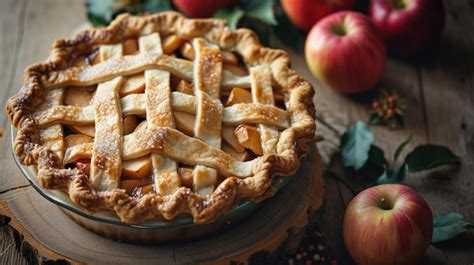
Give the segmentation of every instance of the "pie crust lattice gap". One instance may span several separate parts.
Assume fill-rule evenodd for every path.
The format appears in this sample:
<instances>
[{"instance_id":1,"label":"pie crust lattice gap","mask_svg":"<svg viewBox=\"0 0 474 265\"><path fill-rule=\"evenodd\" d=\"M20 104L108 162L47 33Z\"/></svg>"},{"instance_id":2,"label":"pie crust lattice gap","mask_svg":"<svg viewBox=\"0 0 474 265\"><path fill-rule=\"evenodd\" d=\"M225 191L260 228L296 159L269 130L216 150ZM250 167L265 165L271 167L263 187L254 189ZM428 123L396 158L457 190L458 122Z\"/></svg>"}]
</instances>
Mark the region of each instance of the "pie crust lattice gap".
<instances>
[{"instance_id":1,"label":"pie crust lattice gap","mask_svg":"<svg viewBox=\"0 0 474 265\"><path fill-rule=\"evenodd\" d=\"M283 51L261 47L253 32L245 29L230 31L220 19L187 19L174 11L159 14L139 16L121 15L107 28L85 30L72 39L56 41L49 59L45 62L30 66L25 73L25 82L20 92L8 101L6 109L13 124L18 130L14 148L16 154L24 165L37 165L39 182L43 188L65 190L73 201L89 211L102 210L113 210L124 223L140 223L160 215L169 220L184 212L192 214L195 223L210 223L220 214L227 212L242 199L261 200L273 194L272 177L276 175L291 175L299 167L299 159L305 152L315 132L313 94L312 86L290 69L288 55ZM81 102L79 92L92 95L89 102ZM284 100L285 108L280 108L276 102L277 96ZM132 192L125 187L127 182L136 187Z\"/></svg>"}]
</instances>

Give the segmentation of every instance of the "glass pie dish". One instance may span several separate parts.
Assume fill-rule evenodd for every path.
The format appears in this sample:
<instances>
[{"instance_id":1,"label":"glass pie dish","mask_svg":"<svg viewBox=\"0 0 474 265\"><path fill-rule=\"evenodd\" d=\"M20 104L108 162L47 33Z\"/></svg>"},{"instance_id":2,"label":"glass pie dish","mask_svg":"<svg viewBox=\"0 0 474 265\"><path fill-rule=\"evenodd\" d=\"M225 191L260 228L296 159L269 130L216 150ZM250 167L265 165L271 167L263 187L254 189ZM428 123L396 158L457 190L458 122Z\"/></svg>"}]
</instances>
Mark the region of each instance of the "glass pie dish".
<instances>
[{"instance_id":1,"label":"glass pie dish","mask_svg":"<svg viewBox=\"0 0 474 265\"><path fill-rule=\"evenodd\" d=\"M25 81L19 92L6 102L5 110L16 131L13 147L19 167L38 192L61 207L69 217L94 232L119 240L139 242L152 242L186 240L199 237L242 219L258 207L255 203L272 197L297 171L314 138L316 128L313 86L291 68L289 55L285 51L264 47L253 32L247 29L230 30L222 19L188 19L175 11L135 16L124 14L118 16L107 28L87 29L68 39L56 39L49 57L43 62L31 65L25 71Z\"/></svg>"},{"instance_id":2,"label":"glass pie dish","mask_svg":"<svg viewBox=\"0 0 474 265\"><path fill-rule=\"evenodd\" d=\"M121 222L119 218L112 212L102 211L93 213L89 213L79 207L69 199L68 195L62 191L46 189L40 186L36 175L38 170L33 166L27 166L20 164L17 157L13 153L14 160L19 169L35 190L46 199L60 208L64 214L83 227L95 233L115 240L134 243L155 243L187 241L209 235L234 224L244 219L264 203L258 203L248 200L243 201L227 213L218 217L214 223L208 224L194 224L191 215L181 215L177 218L171 221L164 220L163 218L156 218L141 224L128 224ZM301 172L304 168L311 167L310 158L302 159L302 164L308 164L301 166L299 171L293 176L274 179L274 186L278 191L285 186ZM16 134L15 128L11 126L12 143L13 145Z\"/></svg>"}]
</instances>

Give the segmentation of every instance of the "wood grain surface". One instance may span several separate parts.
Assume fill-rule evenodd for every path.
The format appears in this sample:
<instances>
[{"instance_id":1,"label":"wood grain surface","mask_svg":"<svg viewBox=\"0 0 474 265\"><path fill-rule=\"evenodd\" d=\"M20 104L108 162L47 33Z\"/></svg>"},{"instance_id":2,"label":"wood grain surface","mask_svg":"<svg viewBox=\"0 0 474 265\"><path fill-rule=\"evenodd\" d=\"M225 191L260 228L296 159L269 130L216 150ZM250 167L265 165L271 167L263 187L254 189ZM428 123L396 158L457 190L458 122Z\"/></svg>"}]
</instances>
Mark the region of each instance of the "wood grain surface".
<instances>
[{"instance_id":1,"label":"wood grain surface","mask_svg":"<svg viewBox=\"0 0 474 265\"><path fill-rule=\"evenodd\" d=\"M428 58L412 61L390 57L386 66L384 75L377 88L393 89L406 98L407 107L404 129L394 131L381 127L373 127L376 137L376 144L384 149L387 154L392 154L398 144L413 133L413 139L406 151L421 143L445 144L461 157L462 163L458 171L449 173L446 180L423 174L408 177L405 183L415 188L427 201L433 209L434 214L457 212L465 216L467 220L474 222L473 186L474 172L474 19L474 2L470 0L457 0L445 2L447 13L447 22L440 46L434 54ZM43 60L47 57L51 43L55 38L70 36L71 32L86 21L83 1L44 0L1 0L0 5L1 37L0 46L0 61L3 65L0 69L0 98L3 102L18 90L22 83L22 71L29 64ZM345 251L342 239L342 220L345 206L353 195L341 182L333 178L326 178L328 199L321 225L323 231L327 234L329 247L338 258L340 264L351 264L352 262ZM333 111L347 116L353 121L360 120L367 121L370 113L370 94L363 97L349 97L333 92L313 78L306 66L303 55L291 52L293 67L313 84L316 90L315 106L323 104ZM474 235L471 231L455 240L429 249L423 264L472 264L474 260ZM17 176L21 174L14 164L6 138L4 135L1 139L0 166L1 173L10 176ZM335 159L330 169L342 176L356 190L362 189L361 178L342 168L339 161ZM11 177L5 182L0 183L0 194L6 194L12 189L29 184L23 178ZM8 123L4 112L0 116L0 125L4 129ZM2 259L13 248L0 244L5 253L1 255Z\"/></svg>"}]
</instances>

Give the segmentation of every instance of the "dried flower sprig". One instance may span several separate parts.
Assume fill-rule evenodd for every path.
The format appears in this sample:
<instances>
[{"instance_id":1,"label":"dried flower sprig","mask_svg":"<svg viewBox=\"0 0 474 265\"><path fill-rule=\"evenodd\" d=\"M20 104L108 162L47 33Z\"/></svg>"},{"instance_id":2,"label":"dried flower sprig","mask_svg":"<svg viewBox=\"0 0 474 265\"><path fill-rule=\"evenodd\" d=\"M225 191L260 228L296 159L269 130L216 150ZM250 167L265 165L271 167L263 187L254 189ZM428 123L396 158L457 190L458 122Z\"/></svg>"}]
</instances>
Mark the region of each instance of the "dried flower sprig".
<instances>
[{"instance_id":1,"label":"dried flower sprig","mask_svg":"<svg viewBox=\"0 0 474 265\"><path fill-rule=\"evenodd\" d=\"M380 94L379 98L373 101L372 106L373 112L370 117L368 123L371 125L384 125L391 129L395 129L403 127L404 123L404 110L406 107L403 100L396 92L383 90Z\"/></svg>"}]
</instances>

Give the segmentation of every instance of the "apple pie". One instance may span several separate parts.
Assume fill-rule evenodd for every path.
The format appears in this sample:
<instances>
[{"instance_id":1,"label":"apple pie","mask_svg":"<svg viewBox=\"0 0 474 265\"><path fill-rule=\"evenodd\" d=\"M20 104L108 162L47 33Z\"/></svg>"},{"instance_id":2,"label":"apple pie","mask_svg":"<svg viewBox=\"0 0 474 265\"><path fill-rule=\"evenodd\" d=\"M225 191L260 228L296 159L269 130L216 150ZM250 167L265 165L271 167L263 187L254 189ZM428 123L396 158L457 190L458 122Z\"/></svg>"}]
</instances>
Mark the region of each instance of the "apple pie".
<instances>
[{"instance_id":1,"label":"apple pie","mask_svg":"<svg viewBox=\"0 0 474 265\"><path fill-rule=\"evenodd\" d=\"M136 16L125 14L119 16L106 28L84 30L71 39L59 39L54 42L51 54L45 62L32 65L25 70L24 85L18 93L7 101L6 110L13 125L18 130L13 150L23 165L36 165L38 181L43 188L65 191L72 201L89 212L104 210L113 211L124 223L139 223L160 216L170 221L180 214L191 214L195 223L211 223L219 215L227 212L242 200L248 199L259 201L274 194L272 178L276 176L289 176L297 170L300 159L306 152L315 132L313 96L314 92L311 85L291 69L288 54L283 51L262 47L254 33L248 29L231 30L220 19L188 19L175 12Z\"/></svg>"}]
</instances>

